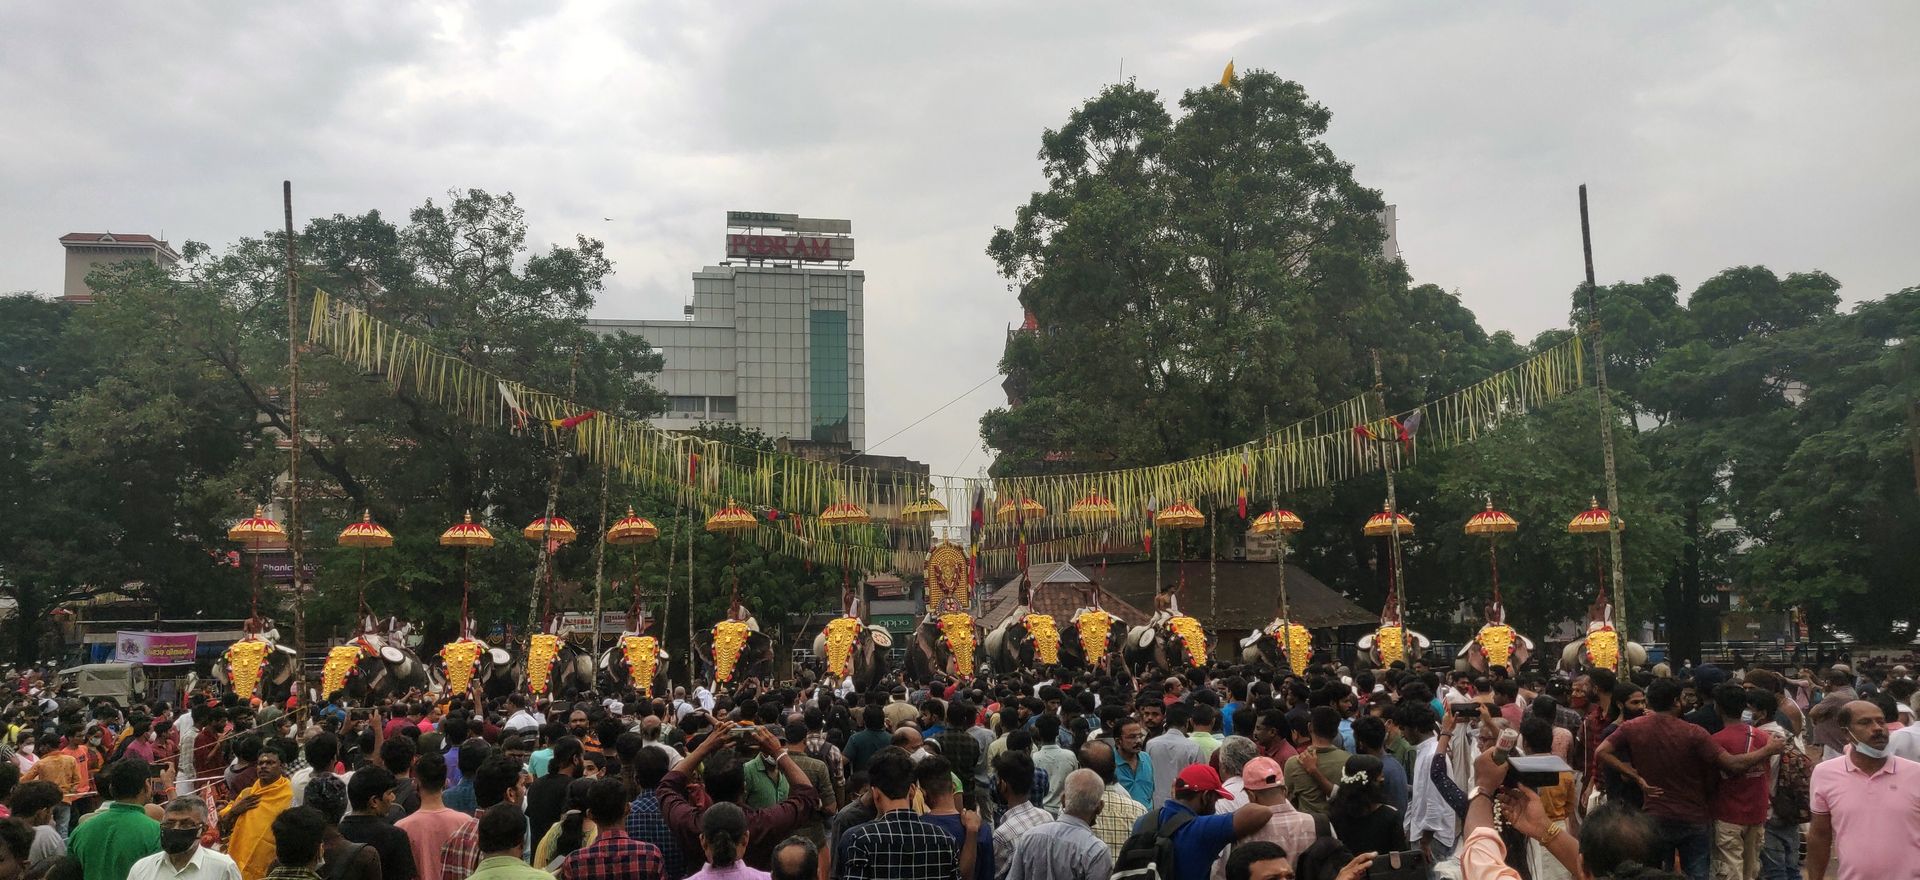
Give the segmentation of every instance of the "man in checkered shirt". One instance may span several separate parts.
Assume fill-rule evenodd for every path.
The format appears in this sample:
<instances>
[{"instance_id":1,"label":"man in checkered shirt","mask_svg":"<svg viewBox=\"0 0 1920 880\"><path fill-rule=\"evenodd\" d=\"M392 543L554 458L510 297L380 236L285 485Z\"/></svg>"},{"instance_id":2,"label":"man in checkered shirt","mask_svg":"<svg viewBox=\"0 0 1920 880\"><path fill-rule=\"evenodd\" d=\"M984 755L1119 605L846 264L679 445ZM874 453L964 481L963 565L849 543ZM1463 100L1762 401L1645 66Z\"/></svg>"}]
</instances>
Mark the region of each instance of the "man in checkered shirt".
<instances>
[{"instance_id":1,"label":"man in checkered shirt","mask_svg":"<svg viewBox=\"0 0 1920 880\"><path fill-rule=\"evenodd\" d=\"M914 763L903 749L890 747L876 754L868 767L878 819L849 829L842 837L835 860L835 877L845 880L952 880L973 876L979 816L974 812L963 813L964 842L957 852L953 838L937 826L920 819L912 810Z\"/></svg>"},{"instance_id":2,"label":"man in checkered shirt","mask_svg":"<svg viewBox=\"0 0 1920 880\"><path fill-rule=\"evenodd\" d=\"M623 825L628 808L624 785L617 778L601 778L592 783L587 796L587 812L599 832L592 843L566 857L557 875L560 880L661 880L664 875L664 861L660 849L651 844L628 836Z\"/></svg>"}]
</instances>

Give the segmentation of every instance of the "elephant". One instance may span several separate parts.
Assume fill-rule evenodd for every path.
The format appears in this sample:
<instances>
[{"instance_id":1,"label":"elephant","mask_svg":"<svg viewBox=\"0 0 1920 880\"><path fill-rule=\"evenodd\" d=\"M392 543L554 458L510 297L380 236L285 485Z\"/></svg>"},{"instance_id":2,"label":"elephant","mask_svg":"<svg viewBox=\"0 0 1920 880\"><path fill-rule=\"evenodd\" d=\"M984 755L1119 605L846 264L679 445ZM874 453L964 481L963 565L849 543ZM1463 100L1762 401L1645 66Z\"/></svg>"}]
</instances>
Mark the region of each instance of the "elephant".
<instances>
[{"instance_id":1,"label":"elephant","mask_svg":"<svg viewBox=\"0 0 1920 880\"><path fill-rule=\"evenodd\" d=\"M243 640L264 641L270 646L258 687L260 697L267 702L282 703L292 694L298 659L295 650L280 643L278 630L270 619L253 618L246 622ZM224 687L231 687L231 677L227 659L224 654L212 664L212 677Z\"/></svg>"},{"instance_id":2,"label":"elephant","mask_svg":"<svg viewBox=\"0 0 1920 880\"><path fill-rule=\"evenodd\" d=\"M1026 618L1031 609L1023 606L1015 610L1007 619L987 633L981 644L983 649L981 655L990 665L994 671L1004 673L1016 670L1036 668L1038 662L1037 651L1033 636L1026 626Z\"/></svg>"},{"instance_id":3,"label":"elephant","mask_svg":"<svg viewBox=\"0 0 1920 880\"><path fill-rule=\"evenodd\" d=\"M1637 669L1645 667L1649 659L1647 649L1640 644L1623 638L1611 625L1613 611L1611 605L1603 601L1590 607L1586 635L1570 643L1563 649L1560 659L1560 668L1577 673L1593 665L1587 654L1586 647L1590 638L1601 632L1613 632L1619 644L1619 657L1615 668Z\"/></svg>"},{"instance_id":4,"label":"elephant","mask_svg":"<svg viewBox=\"0 0 1920 880\"><path fill-rule=\"evenodd\" d=\"M361 657L345 681L345 689L352 699L359 701L400 693L412 688L428 689L435 684L433 671L406 642L412 627L391 617L381 623L368 614L361 620L360 633L351 643L360 648Z\"/></svg>"},{"instance_id":5,"label":"elephant","mask_svg":"<svg viewBox=\"0 0 1920 880\"><path fill-rule=\"evenodd\" d=\"M893 635L883 627L871 624L864 624L860 634L856 638L852 650L850 676L855 692L870 693L889 672L889 652L893 642ZM812 645L814 656L826 657L826 634L824 630L815 636Z\"/></svg>"},{"instance_id":6,"label":"elephant","mask_svg":"<svg viewBox=\"0 0 1920 880\"><path fill-rule=\"evenodd\" d=\"M1099 657L1089 657L1084 646L1081 630L1082 621L1092 612L1102 610L1094 607L1083 607L1076 610L1061 629L1060 659L1063 666L1077 670L1099 665L1120 654L1124 644L1125 632L1115 630L1126 625L1118 618L1107 615L1108 638L1106 651Z\"/></svg>"},{"instance_id":7,"label":"elephant","mask_svg":"<svg viewBox=\"0 0 1920 880\"><path fill-rule=\"evenodd\" d=\"M1370 667L1387 667L1391 661L1384 660L1378 638L1382 630L1390 627L1400 627L1404 647L1399 660L1410 666L1423 655L1432 645L1431 639L1424 634L1402 626L1397 616L1382 615L1380 629L1362 636L1356 643L1356 647Z\"/></svg>"},{"instance_id":8,"label":"elephant","mask_svg":"<svg viewBox=\"0 0 1920 880\"><path fill-rule=\"evenodd\" d=\"M1461 671L1472 669L1483 673L1488 671L1491 664L1481 640L1491 637L1496 638L1510 634L1512 641L1508 660L1504 665L1510 673L1524 665L1532 655L1535 648L1533 641L1509 627L1505 621L1504 606L1496 599L1486 607L1486 624L1456 653L1455 668Z\"/></svg>"},{"instance_id":9,"label":"elephant","mask_svg":"<svg viewBox=\"0 0 1920 880\"><path fill-rule=\"evenodd\" d=\"M1307 658L1292 658L1287 647L1278 640L1290 622L1283 617L1277 617L1239 642L1242 662L1250 665L1263 663L1278 668L1294 669L1292 661L1300 659L1302 667L1310 662L1316 648L1310 645Z\"/></svg>"},{"instance_id":10,"label":"elephant","mask_svg":"<svg viewBox=\"0 0 1920 880\"><path fill-rule=\"evenodd\" d=\"M762 631L756 619L742 605L733 612L735 619L745 622L749 629L748 638L733 669L733 676L736 681L751 676L766 680L772 676L774 662L772 637ZM711 680L715 677L713 632L709 629L695 633L697 674L703 679Z\"/></svg>"},{"instance_id":11,"label":"elephant","mask_svg":"<svg viewBox=\"0 0 1920 880\"><path fill-rule=\"evenodd\" d=\"M1167 626L1168 616L1158 615L1146 625L1128 628L1122 654L1127 664L1136 674L1149 669L1176 670L1194 666L1196 657L1184 639Z\"/></svg>"},{"instance_id":12,"label":"elephant","mask_svg":"<svg viewBox=\"0 0 1920 880\"><path fill-rule=\"evenodd\" d=\"M955 666L953 657L938 622L939 615L927 614L917 625L912 635L912 641L907 650L907 671L914 681L925 683L932 680L935 675L962 674ZM984 629L977 622L973 625L975 644L975 674L983 657Z\"/></svg>"},{"instance_id":13,"label":"elephant","mask_svg":"<svg viewBox=\"0 0 1920 880\"><path fill-rule=\"evenodd\" d=\"M597 663L603 689L608 693L623 693L634 687L624 646L624 639L643 635L638 632L628 631L615 638L612 644L602 651ZM656 641L654 674L650 686L652 695L670 694L671 666L672 660L663 643Z\"/></svg>"}]
</instances>

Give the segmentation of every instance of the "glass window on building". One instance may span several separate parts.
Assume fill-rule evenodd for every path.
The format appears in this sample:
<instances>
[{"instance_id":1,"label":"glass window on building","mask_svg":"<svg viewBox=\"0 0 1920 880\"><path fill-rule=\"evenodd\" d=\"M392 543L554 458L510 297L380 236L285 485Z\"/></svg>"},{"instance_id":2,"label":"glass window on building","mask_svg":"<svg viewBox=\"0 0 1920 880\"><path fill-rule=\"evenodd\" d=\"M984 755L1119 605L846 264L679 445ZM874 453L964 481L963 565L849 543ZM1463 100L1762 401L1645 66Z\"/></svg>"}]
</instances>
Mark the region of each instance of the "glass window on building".
<instances>
[{"instance_id":1,"label":"glass window on building","mask_svg":"<svg viewBox=\"0 0 1920 880\"><path fill-rule=\"evenodd\" d=\"M704 418L705 412L705 398L701 396L677 396L668 397L668 415L690 415Z\"/></svg>"},{"instance_id":2,"label":"glass window on building","mask_svg":"<svg viewBox=\"0 0 1920 880\"><path fill-rule=\"evenodd\" d=\"M848 319L845 311L811 310L809 331L809 391L811 439L816 442L848 443L851 399L848 364Z\"/></svg>"},{"instance_id":3,"label":"glass window on building","mask_svg":"<svg viewBox=\"0 0 1920 880\"><path fill-rule=\"evenodd\" d=\"M733 418L737 416L737 409L736 398L732 396L716 396L707 398L709 413L713 418Z\"/></svg>"}]
</instances>

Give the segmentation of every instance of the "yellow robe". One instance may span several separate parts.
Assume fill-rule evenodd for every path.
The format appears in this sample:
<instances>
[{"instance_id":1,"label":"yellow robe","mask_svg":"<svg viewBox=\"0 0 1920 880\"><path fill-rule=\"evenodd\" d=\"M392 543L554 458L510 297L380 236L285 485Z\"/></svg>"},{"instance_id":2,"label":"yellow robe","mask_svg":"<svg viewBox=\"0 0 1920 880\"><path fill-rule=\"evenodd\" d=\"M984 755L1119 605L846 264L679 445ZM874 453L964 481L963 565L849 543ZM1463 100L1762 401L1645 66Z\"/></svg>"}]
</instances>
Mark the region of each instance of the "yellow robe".
<instances>
[{"instance_id":1,"label":"yellow robe","mask_svg":"<svg viewBox=\"0 0 1920 880\"><path fill-rule=\"evenodd\" d=\"M238 818L226 840L227 852L235 861L244 880L262 880L276 859L275 841L271 828L273 820L290 806L292 794L290 779L283 774L270 785L258 781L240 793L235 802L249 794L257 794L260 802L254 808ZM223 816L234 808L230 803L222 812Z\"/></svg>"}]
</instances>

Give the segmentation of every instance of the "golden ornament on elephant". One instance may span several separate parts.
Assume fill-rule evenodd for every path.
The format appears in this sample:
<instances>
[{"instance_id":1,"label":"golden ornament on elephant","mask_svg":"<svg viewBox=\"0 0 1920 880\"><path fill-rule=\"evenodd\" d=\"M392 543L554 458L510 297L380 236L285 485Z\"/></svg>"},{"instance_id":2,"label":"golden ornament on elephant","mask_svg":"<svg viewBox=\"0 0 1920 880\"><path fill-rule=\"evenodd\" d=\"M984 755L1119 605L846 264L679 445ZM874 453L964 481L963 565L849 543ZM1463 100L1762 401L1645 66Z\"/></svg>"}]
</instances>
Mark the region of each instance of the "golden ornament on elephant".
<instances>
[{"instance_id":1,"label":"golden ornament on elephant","mask_svg":"<svg viewBox=\"0 0 1920 880\"><path fill-rule=\"evenodd\" d=\"M1208 646L1205 632L1201 624L1192 616L1180 615L1167 620L1167 627L1182 639L1189 655L1193 666L1198 667L1206 665L1208 661Z\"/></svg>"},{"instance_id":2,"label":"golden ornament on elephant","mask_svg":"<svg viewBox=\"0 0 1920 880\"><path fill-rule=\"evenodd\" d=\"M724 620L713 627L713 655L715 679L719 682L732 682L735 669L752 631L744 621Z\"/></svg>"},{"instance_id":3,"label":"golden ornament on elephant","mask_svg":"<svg viewBox=\"0 0 1920 880\"><path fill-rule=\"evenodd\" d=\"M1511 659L1512 651L1517 641L1517 635L1512 627L1502 624L1489 624L1482 627L1476 635L1475 640L1480 646L1490 666L1509 667Z\"/></svg>"},{"instance_id":4,"label":"golden ornament on elephant","mask_svg":"<svg viewBox=\"0 0 1920 880\"><path fill-rule=\"evenodd\" d=\"M1033 640L1036 657L1042 664L1053 665L1059 663L1060 634L1054 617L1046 614L1029 614L1023 619L1027 629Z\"/></svg>"},{"instance_id":5,"label":"golden ornament on elephant","mask_svg":"<svg viewBox=\"0 0 1920 880\"><path fill-rule=\"evenodd\" d=\"M255 694L264 671L265 663L272 649L271 645L263 640L250 638L235 642L226 650L226 658L228 662L230 683L234 691L241 696L251 696Z\"/></svg>"},{"instance_id":6,"label":"golden ornament on elephant","mask_svg":"<svg viewBox=\"0 0 1920 880\"><path fill-rule=\"evenodd\" d=\"M1385 666L1404 661L1406 656L1406 643L1404 627L1388 625L1379 627L1376 631L1374 643L1380 657L1381 665Z\"/></svg>"},{"instance_id":7,"label":"golden ornament on elephant","mask_svg":"<svg viewBox=\"0 0 1920 880\"><path fill-rule=\"evenodd\" d=\"M344 688L346 679L359 662L362 652L358 645L346 644L331 647L323 666L321 687L322 697L327 698Z\"/></svg>"},{"instance_id":8,"label":"golden ornament on elephant","mask_svg":"<svg viewBox=\"0 0 1920 880\"><path fill-rule=\"evenodd\" d=\"M1096 662L1107 654L1113 617L1103 610L1091 609L1081 614L1075 622L1079 629L1079 636L1082 648L1089 662Z\"/></svg>"},{"instance_id":9,"label":"golden ornament on elephant","mask_svg":"<svg viewBox=\"0 0 1920 880\"><path fill-rule=\"evenodd\" d=\"M1617 632L1609 627L1589 632L1586 637L1585 648L1589 664L1594 667L1602 668L1612 671L1617 671L1620 664L1620 639Z\"/></svg>"},{"instance_id":10,"label":"golden ornament on elephant","mask_svg":"<svg viewBox=\"0 0 1920 880\"><path fill-rule=\"evenodd\" d=\"M1312 636L1307 627L1296 623L1285 623L1276 638L1285 645L1288 664L1295 675L1304 675L1312 656Z\"/></svg>"},{"instance_id":11,"label":"golden ornament on elephant","mask_svg":"<svg viewBox=\"0 0 1920 880\"><path fill-rule=\"evenodd\" d=\"M533 694L543 694L547 692L554 662L558 655L560 640L558 636L550 633L539 633L530 637L527 660L527 684L529 692Z\"/></svg>"},{"instance_id":12,"label":"golden ornament on elephant","mask_svg":"<svg viewBox=\"0 0 1920 880\"><path fill-rule=\"evenodd\" d=\"M972 675L974 667L973 663L976 642L972 616L965 612L951 612L939 616L939 627L953 658L956 671L962 675Z\"/></svg>"},{"instance_id":13,"label":"golden ornament on elephant","mask_svg":"<svg viewBox=\"0 0 1920 880\"><path fill-rule=\"evenodd\" d=\"M629 635L623 638L621 646L628 667L630 684L646 694L650 695L658 659L658 642L653 636Z\"/></svg>"},{"instance_id":14,"label":"golden ornament on elephant","mask_svg":"<svg viewBox=\"0 0 1920 880\"><path fill-rule=\"evenodd\" d=\"M484 644L474 639L464 638L445 644L439 652L443 661L448 694L460 694L466 692L477 669Z\"/></svg>"},{"instance_id":15,"label":"golden ornament on elephant","mask_svg":"<svg viewBox=\"0 0 1920 880\"><path fill-rule=\"evenodd\" d=\"M843 678L850 674L854 644L863 625L857 617L843 616L830 621L824 628L825 642L825 660L827 673L836 678Z\"/></svg>"}]
</instances>

